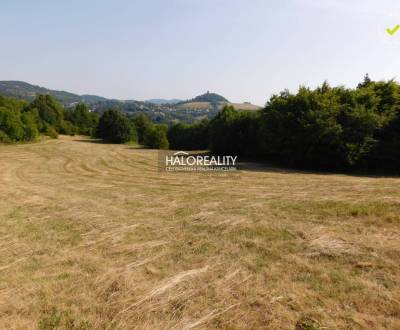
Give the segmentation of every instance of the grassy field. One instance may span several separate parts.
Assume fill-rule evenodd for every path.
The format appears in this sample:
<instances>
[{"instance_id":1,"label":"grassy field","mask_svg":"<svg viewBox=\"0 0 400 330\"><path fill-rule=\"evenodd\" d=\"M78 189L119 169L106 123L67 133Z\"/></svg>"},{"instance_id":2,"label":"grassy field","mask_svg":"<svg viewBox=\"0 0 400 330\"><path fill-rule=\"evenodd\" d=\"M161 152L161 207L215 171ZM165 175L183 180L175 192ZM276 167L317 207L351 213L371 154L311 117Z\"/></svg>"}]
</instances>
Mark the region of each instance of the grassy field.
<instances>
[{"instance_id":1,"label":"grassy field","mask_svg":"<svg viewBox=\"0 0 400 330\"><path fill-rule=\"evenodd\" d=\"M247 103L229 103L229 105L233 105L236 110L248 110L255 111L263 109L259 106Z\"/></svg>"},{"instance_id":2,"label":"grassy field","mask_svg":"<svg viewBox=\"0 0 400 330\"><path fill-rule=\"evenodd\" d=\"M48 140L41 143L0 147L0 329L385 329L400 329L400 179L315 174L250 166L236 173L210 175L202 173L159 173L157 169L157 151L139 149L131 146L94 143L84 137L61 137L57 140Z\"/></svg>"},{"instance_id":3,"label":"grassy field","mask_svg":"<svg viewBox=\"0 0 400 330\"><path fill-rule=\"evenodd\" d=\"M184 109L201 110L206 110L212 107L210 102L185 102L187 103L180 104L179 103L178 108Z\"/></svg>"}]
</instances>

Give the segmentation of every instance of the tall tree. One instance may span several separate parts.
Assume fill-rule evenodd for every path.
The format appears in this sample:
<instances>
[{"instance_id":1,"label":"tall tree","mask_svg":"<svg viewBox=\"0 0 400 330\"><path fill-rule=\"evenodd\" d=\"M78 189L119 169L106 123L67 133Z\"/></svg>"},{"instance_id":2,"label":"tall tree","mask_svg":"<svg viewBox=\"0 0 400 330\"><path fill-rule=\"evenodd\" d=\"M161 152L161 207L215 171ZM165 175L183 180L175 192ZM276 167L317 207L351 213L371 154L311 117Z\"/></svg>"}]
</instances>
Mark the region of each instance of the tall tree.
<instances>
[{"instance_id":1,"label":"tall tree","mask_svg":"<svg viewBox=\"0 0 400 330\"><path fill-rule=\"evenodd\" d=\"M96 131L96 136L105 140L115 143L123 143L131 141L135 141L137 137L135 128L129 121L125 114L115 109L111 109L105 112L104 112L99 121Z\"/></svg>"}]
</instances>

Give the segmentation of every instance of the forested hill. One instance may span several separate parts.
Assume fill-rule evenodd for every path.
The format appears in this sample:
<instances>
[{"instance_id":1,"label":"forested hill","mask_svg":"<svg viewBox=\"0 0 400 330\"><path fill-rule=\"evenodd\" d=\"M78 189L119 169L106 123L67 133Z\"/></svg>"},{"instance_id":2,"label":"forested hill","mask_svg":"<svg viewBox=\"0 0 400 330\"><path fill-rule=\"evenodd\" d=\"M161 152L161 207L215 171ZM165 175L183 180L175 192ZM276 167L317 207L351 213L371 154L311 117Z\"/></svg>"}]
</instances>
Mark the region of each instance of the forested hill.
<instances>
[{"instance_id":1,"label":"forested hill","mask_svg":"<svg viewBox=\"0 0 400 330\"><path fill-rule=\"evenodd\" d=\"M40 94L51 95L60 102L65 105L70 105L74 103L84 102L85 103L91 103L105 101L106 98L94 95L78 95L70 92L53 90L38 86L34 85L21 81L0 81L0 95L22 99L30 101L34 99L36 95Z\"/></svg>"},{"instance_id":2,"label":"forested hill","mask_svg":"<svg viewBox=\"0 0 400 330\"><path fill-rule=\"evenodd\" d=\"M106 101L110 101L110 99L95 95L80 95L64 91L54 90L20 81L0 81L0 95L22 99L30 101L34 99L37 94L46 94L51 95L61 103L67 106L77 102L90 103L94 103ZM215 93L208 92L187 101L183 101L176 99L170 100L154 99L143 102L135 101L111 100L117 102L128 102L151 103L158 105L167 104L171 105L179 103L196 102L206 102L215 103L224 102L228 103L229 101L224 97Z\"/></svg>"},{"instance_id":3,"label":"forested hill","mask_svg":"<svg viewBox=\"0 0 400 330\"><path fill-rule=\"evenodd\" d=\"M0 81L0 95L30 101L34 100L37 95L50 95L59 102L66 108L71 108L80 103L85 103L91 110L101 114L108 109L112 108L116 108L127 114L132 115L139 113L143 113L150 117L154 122L175 122L192 123L205 118L212 119L224 105L229 104L233 105L237 110L259 110L260 107L246 103L229 103L225 97L217 94L208 92L186 101L176 100L156 100L148 101L126 100L108 99L100 96L92 95L80 95L64 91L59 91L46 88L19 81Z\"/></svg>"},{"instance_id":4,"label":"forested hill","mask_svg":"<svg viewBox=\"0 0 400 330\"><path fill-rule=\"evenodd\" d=\"M218 94L214 93L207 92L207 93L200 95L196 97L189 101L185 101L188 102L204 102L217 103L222 102L229 103L229 101L224 97Z\"/></svg>"}]
</instances>

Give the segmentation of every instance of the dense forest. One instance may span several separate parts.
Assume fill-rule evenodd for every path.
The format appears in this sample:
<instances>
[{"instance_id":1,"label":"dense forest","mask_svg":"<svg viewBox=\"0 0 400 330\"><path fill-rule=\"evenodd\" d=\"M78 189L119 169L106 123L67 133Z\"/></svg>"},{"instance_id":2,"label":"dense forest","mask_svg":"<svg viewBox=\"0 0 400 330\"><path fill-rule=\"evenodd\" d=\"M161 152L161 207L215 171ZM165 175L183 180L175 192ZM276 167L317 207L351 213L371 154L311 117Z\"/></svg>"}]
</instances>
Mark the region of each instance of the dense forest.
<instances>
[{"instance_id":1,"label":"dense forest","mask_svg":"<svg viewBox=\"0 0 400 330\"><path fill-rule=\"evenodd\" d=\"M262 111L237 111L231 106L225 106L212 120L204 119L193 124L176 123L171 125L154 123L152 119L141 113L130 116L116 109L110 109L103 112L101 116L94 112L90 112L85 104L79 104L67 110L49 95L38 95L33 101L29 102L0 96L0 142L7 143L23 141L34 141L41 134L55 138L60 134L79 134L90 135L114 143L122 143L133 141L150 148L165 149L198 150L209 149L212 153L238 155L246 158L272 161L291 166L326 169L366 168L381 169L398 169L400 165L400 85L394 81L373 81L367 76L356 88L332 87L325 83L314 89L300 87L295 94L285 91L271 97Z\"/></svg>"},{"instance_id":2,"label":"dense forest","mask_svg":"<svg viewBox=\"0 0 400 330\"><path fill-rule=\"evenodd\" d=\"M219 154L233 154L248 158L272 161L291 166L324 169L385 169L398 170L400 166L400 85L393 80L374 82L366 75L363 82L354 89L342 87L330 87L327 82L315 89L300 87L297 93L293 94L288 91L272 96L262 111L256 112L239 112L228 106L207 124L206 123L183 126L179 124L172 126L169 131L169 144L176 149L203 149L206 142L211 152Z\"/></svg>"}]
</instances>

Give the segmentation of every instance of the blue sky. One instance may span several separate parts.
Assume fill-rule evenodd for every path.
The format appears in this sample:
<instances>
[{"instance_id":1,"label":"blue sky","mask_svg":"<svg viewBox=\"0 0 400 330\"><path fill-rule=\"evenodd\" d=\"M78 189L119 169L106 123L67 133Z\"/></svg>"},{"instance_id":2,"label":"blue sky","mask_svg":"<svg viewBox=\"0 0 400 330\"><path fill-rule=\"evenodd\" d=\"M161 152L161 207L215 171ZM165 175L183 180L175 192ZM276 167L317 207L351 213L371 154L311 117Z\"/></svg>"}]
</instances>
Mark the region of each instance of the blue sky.
<instances>
[{"instance_id":1,"label":"blue sky","mask_svg":"<svg viewBox=\"0 0 400 330\"><path fill-rule=\"evenodd\" d=\"M367 71L373 79L396 79L400 73L400 33L390 37L384 29L400 23L400 1L396 0L280 0L130 0L103 1L99 0L64 1L34 0L2 0L0 6L1 51L0 80L21 80L51 88L123 99L174 98L190 98L208 90L219 93L236 102L249 101L262 106L271 95L287 88L293 91L300 85L315 86L327 80L333 85L355 86Z\"/></svg>"}]
</instances>

